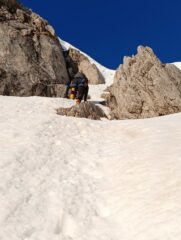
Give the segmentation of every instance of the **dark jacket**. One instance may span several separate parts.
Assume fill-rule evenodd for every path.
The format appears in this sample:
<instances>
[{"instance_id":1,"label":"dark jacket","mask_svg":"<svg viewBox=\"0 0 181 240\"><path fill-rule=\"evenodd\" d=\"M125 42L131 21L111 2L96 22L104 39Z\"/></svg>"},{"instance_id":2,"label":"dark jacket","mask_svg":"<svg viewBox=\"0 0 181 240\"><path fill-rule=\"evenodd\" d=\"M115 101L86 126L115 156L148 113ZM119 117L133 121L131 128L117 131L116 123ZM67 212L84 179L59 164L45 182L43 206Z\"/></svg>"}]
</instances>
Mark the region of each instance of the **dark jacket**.
<instances>
[{"instance_id":1,"label":"dark jacket","mask_svg":"<svg viewBox=\"0 0 181 240\"><path fill-rule=\"evenodd\" d=\"M74 87L78 89L78 87L87 87L88 85L88 79L81 73L77 73L72 81L71 80L70 87Z\"/></svg>"},{"instance_id":2,"label":"dark jacket","mask_svg":"<svg viewBox=\"0 0 181 240\"><path fill-rule=\"evenodd\" d=\"M74 77L74 78L71 82L69 86L69 88L75 88L76 96L76 98L80 100L81 101L84 97L84 101L88 100L87 99L88 91L89 89L88 84L88 80L84 74L83 74L79 72L80 73L77 73Z\"/></svg>"}]
</instances>

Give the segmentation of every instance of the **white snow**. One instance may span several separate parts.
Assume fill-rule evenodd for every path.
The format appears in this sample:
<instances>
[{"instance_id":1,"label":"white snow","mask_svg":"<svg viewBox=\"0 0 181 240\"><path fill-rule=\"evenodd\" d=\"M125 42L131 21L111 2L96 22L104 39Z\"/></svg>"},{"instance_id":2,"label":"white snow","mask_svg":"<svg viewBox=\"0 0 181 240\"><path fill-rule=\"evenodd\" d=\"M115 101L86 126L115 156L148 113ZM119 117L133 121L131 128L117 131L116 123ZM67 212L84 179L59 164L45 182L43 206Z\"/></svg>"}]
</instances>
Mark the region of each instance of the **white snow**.
<instances>
[{"instance_id":1,"label":"white snow","mask_svg":"<svg viewBox=\"0 0 181 240\"><path fill-rule=\"evenodd\" d=\"M61 106L69 106L74 103L68 100L34 97L26 98L6 97L0 96L0 240L7 240L131 240L180 240L181 234L181 119L181 113L158 118L143 120L119 121L96 121L58 116L55 109Z\"/></svg>"},{"instance_id":2,"label":"white snow","mask_svg":"<svg viewBox=\"0 0 181 240\"><path fill-rule=\"evenodd\" d=\"M181 70L181 62L173 62L175 63L171 63L173 64L178 68Z\"/></svg>"}]
</instances>

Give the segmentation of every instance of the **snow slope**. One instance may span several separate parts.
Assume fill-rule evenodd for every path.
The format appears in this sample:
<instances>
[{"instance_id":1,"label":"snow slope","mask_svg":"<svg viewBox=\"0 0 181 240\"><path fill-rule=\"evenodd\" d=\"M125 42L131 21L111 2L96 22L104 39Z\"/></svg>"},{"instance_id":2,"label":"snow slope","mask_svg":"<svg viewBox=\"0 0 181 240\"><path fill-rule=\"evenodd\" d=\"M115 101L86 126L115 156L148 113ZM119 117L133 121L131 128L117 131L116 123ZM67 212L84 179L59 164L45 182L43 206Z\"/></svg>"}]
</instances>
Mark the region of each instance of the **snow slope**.
<instances>
[{"instance_id":1,"label":"snow slope","mask_svg":"<svg viewBox=\"0 0 181 240\"><path fill-rule=\"evenodd\" d=\"M131 240L180 240L181 232L181 176L180 172L181 166L181 114L177 114L153 119L124 121L94 121L83 119L69 118L56 115L55 109L61 106L68 106L74 103L65 99L54 99L35 97L26 98L4 97L0 96L0 222L0 240L7 240Z\"/></svg>"}]
</instances>

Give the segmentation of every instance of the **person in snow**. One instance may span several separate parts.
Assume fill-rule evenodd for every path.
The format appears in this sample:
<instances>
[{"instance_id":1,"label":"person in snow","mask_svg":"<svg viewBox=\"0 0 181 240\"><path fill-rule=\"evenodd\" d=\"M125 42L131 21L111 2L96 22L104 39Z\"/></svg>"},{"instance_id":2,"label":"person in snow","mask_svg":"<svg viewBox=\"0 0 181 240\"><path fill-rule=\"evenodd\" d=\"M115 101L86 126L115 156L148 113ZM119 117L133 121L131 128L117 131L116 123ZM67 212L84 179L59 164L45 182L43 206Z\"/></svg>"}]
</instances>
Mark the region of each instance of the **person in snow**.
<instances>
[{"instance_id":1,"label":"person in snow","mask_svg":"<svg viewBox=\"0 0 181 240\"><path fill-rule=\"evenodd\" d=\"M79 104L82 100L87 101L88 91L89 91L88 80L84 74L80 72L78 72L74 77L70 84L69 89L69 93L68 95L70 99L76 99L76 103Z\"/></svg>"},{"instance_id":2,"label":"person in snow","mask_svg":"<svg viewBox=\"0 0 181 240\"><path fill-rule=\"evenodd\" d=\"M82 100L87 101L88 91L89 91L88 80L84 74L80 72L78 72L75 76L75 77L77 80L77 87L76 102L78 104L80 104Z\"/></svg>"}]
</instances>

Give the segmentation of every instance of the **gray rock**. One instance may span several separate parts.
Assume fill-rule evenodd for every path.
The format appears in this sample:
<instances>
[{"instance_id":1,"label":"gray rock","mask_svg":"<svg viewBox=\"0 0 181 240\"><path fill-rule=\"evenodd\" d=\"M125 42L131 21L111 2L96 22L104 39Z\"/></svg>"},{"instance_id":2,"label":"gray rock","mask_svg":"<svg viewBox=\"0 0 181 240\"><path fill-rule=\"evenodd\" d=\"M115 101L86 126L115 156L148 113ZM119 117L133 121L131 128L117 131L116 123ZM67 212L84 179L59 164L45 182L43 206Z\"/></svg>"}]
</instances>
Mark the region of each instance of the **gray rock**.
<instances>
[{"instance_id":1,"label":"gray rock","mask_svg":"<svg viewBox=\"0 0 181 240\"><path fill-rule=\"evenodd\" d=\"M136 118L146 118L164 115L179 112L181 111L181 71L174 66L170 65L163 65L160 61L155 55L151 48L145 47L139 47L137 55L132 57L125 57L123 65L120 65L116 73L115 78L113 85L109 88L110 92L110 96L108 101L108 105L112 108L112 114L113 118L125 119Z\"/></svg>"},{"instance_id":2,"label":"gray rock","mask_svg":"<svg viewBox=\"0 0 181 240\"><path fill-rule=\"evenodd\" d=\"M46 25L45 28L52 36L55 36L55 31L53 27L49 25Z\"/></svg>"},{"instance_id":3,"label":"gray rock","mask_svg":"<svg viewBox=\"0 0 181 240\"><path fill-rule=\"evenodd\" d=\"M23 9L21 5L21 9L19 8L16 9L15 19L18 20L18 21L23 23L27 23L31 21L31 11L26 9Z\"/></svg>"},{"instance_id":4,"label":"gray rock","mask_svg":"<svg viewBox=\"0 0 181 240\"><path fill-rule=\"evenodd\" d=\"M87 78L89 80L89 84L93 84L95 85L99 84L103 84L105 83L105 79L95 64L91 63L89 59L79 51L75 49L71 48L70 48L68 56L66 57L67 65L68 66L70 75L72 75L72 77L79 71L83 73Z\"/></svg>"},{"instance_id":5,"label":"gray rock","mask_svg":"<svg viewBox=\"0 0 181 240\"><path fill-rule=\"evenodd\" d=\"M103 76L100 72L95 64L91 63L90 62L87 58L86 60L81 61L79 64L79 71L80 71L85 74L85 75L89 81L89 83L95 85L100 84L104 84L105 82L105 80Z\"/></svg>"},{"instance_id":6,"label":"gray rock","mask_svg":"<svg viewBox=\"0 0 181 240\"><path fill-rule=\"evenodd\" d=\"M18 21L14 20L12 20L8 22L8 25L12 27L17 30L24 30L29 28L28 24L22 23Z\"/></svg>"},{"instance_id":7,"label":"gray rock","mask_svg":"<svg viewBox=\"0 0 181 240\"><path fill-rule=\"evenodd\" d=\"M55 84L54 87L55 97L57 97L64 98L66 94L67 86L63 84Z\"/></svg>"},{"instance_id":8,"label":"gray rock","mask_svg":"<svg viewBox=\"0 0 181 240\"><path fill-rule=\"evenodd\" d=\"M0 11L0 16L5 20L0 22L0 69L1 67L0 76L0 95L29 96L33 95L48 96L54 96L61 95L60 90L56 93L57 86L54 84L67 84L69 80L64 57L63 56L62 49L58 39L53 33L52 28L48 25L47 21L43 20L40 16L21 7L14 1L0 1L1 6ZM16 10L15 12L11 12L10 10L14 5Z\"/></svg>"},{"instance_id":9,"label":"gray rock","mask_svg":"<svg viewBox=\"0 0 181 240\"><path fill-rule=\"evenodd\" d=\"M9 7L8 8L11 12L13 9L13 11L17 9L17 7L20 7L19 3L15 0L0 0L0 7L3 6Z\"/></svg>"},{"instance_id":10,"label":"gray rock","mask_svg":"<svg viewBox=\"0 0 181 240\"><path fill-rule=\"evenodd\" d=\"M101 108L97 106L93 103L89 102L83 102L78 105L76 105L70 108L60 108L57 110L57 114L62 115L81 118L86 118L96 120L100 120L102 118L107 118L107 117Z\"/></svg>"}]
</instances>

